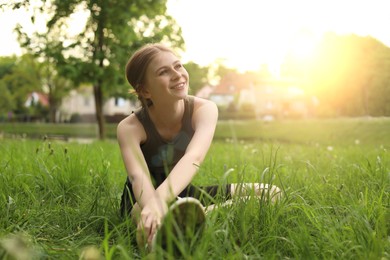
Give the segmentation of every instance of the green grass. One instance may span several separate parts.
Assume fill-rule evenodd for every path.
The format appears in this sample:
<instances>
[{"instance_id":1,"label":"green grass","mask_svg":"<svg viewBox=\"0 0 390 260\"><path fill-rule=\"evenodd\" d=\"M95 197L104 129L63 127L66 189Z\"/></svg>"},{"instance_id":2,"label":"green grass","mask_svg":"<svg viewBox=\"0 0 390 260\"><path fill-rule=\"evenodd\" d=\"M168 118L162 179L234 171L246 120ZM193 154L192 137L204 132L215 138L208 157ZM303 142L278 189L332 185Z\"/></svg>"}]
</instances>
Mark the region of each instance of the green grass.
<instances>
[{"instance_id":1,"label":"green grass","mask_svg":"<svg viewBox=\"0 0 390 260\"><path fill-rule=\"evenodd\" d=\"M246 140L278 141L285 142L306 144L313 143L328 145L333 145L338 143L348 145L358 142L364 145L379 145L390 146L390 118L341 118L337 119L317 119L295 120L286 120L267 122L256 120L249 120L235 121L225 120L219 121L217 127L215 135L215 140L235 139ZM28 123L0 123L0 136L3 135L7 137L18 137L41 138L44 136L51 138L96 138L98 130L96 124L50 124ZM106 124L106 135L108 139L116 139L116 124Z\"/></svg>"},{"instance_id":2,"label":"green grass","mask_svg":"<svg viewBox=\"0 0 390 260\"><path fill-rule=\"evenodd\" d=\"M202 240L191 255L192 259L277 259L284 258L307 259L390 259L390 218L390 161L388 133L388 119L381 123L345 121L340 120L308 125L303 122L299 126L290 122L257 123L253 121L232 123L222 122L218 127L218 135L193 183L200 184L220 184L228 182L263 182L275 184L284 190L285 195L279 203L273 204L268 201L253 198L237 201L234 205L216 210L207 216L207 227ZM123 220L118 216L120 197L126 176L117 143L112 140L82 144L49 140L9 139L0 140L0 259L10 250L7 245L12 242L12 233L25 242L19 246L18 253L27 252L35 255L37 259L78 259L84 248L94 245L106 259L143 259L149 257L134 246L134 226L128 221ZM254 132L260 133L256 138L247 136ZM361 130L368 132L359 136ZM285 138L274 138L280 135Z\"/></svg>"},{"instance_id":3,"label":"green grass","mask_svg":"<svg viewBox=\"0 0 390 260\"><path fill-rule=\"evenodd\" d=\"M7 137L11 137L12 138L17 137L42 138L43 136L54 137L61 137L66 138L70 137L77 138L96 138L98 132L96 124L68 124L36 123L0 123L0 132ZM116 135L115 131L116 125L107 124L106 129L108 137L115 137Z\"/></svg>"},{"instance_id":4,"label":"green grass","mask_svg":"<svg viewBox=\"0 0 390 260\"><path fill-rule=\"evenodd\" d=\"M223 121L219 122L216 133L216 138L231 138L236 136L240 139L259 139L267 141L271 141L275 140L293 143L303 143L301 144L314 143L328 145L343 144L348 145L357 142L367 145L383 145L390 146L390 118L341 118L337 119L318 119L296 120L287 120L268 122L255 120L247 121Z\"/></svg>"}]
</instances>

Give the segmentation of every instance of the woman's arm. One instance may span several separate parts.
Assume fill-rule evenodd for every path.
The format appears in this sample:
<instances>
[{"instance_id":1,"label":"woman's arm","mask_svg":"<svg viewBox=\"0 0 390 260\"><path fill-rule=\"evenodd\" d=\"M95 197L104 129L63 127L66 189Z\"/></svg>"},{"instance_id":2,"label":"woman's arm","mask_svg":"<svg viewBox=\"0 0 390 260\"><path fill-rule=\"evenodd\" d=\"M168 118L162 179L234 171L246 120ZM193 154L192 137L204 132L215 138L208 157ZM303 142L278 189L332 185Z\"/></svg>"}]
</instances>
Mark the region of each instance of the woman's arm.
<instances>
[{"instance_id":1,"label":"woman's arm","mask_svg":"<svg viewBox=\"0 0 390 260\"><path fill-rule=\"evenodd\" d=\"M148 199L154 196L155 190L151 181L147 165L140 148L140 144L145 135L142 126L136 118L134 113L127 118L119 123L117 129L117 137L124 164L131 182L137 202L142 209Z\"/></svg>"},{"instance_id":2,"label":"woman's arm","mask_svg":"<svg viewBox=\"0 0 390 260\"><path fill-rule=\"evenodd\" d=\"M117 136L122 156L137 202L133 208L132 214L135 220L138 224L138 228L143 230L146 235L154 234L155 230L160 223L162 218L167 210L167 205L160 197L153 186L145 159L143 156L140 146L141 142L146 138L146 134L141 123L138 120L134 114L132 114L118 124L117 131Z\"/></svg>"},{"instance_id":3,"label":"woman's arm","mask_svg":"<svg viewBox=\"0 0 390 260\"><path fill-rule=\"evenodd\" d=\"M194 110L192 121L193 126L195 131L194 135L189 144L184 155L172 170L166 179L157 189L159 196L167 203L171 201L187 187L192 180L205 157L212 142L218 118L218 111L217 106L213 102L195 97Z\"/></svg>"}]
</instances>

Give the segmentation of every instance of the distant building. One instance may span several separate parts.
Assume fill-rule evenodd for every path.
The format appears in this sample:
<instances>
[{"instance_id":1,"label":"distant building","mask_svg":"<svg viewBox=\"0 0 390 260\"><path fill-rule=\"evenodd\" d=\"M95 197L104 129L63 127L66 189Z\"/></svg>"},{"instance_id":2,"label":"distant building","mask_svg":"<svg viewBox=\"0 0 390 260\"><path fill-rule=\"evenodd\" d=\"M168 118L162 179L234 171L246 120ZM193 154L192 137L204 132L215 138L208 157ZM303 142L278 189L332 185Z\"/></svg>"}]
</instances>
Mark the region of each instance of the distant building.
<instances>
[{"instance_id":1,"label":"distant building","mask_svg":"<svg viewBox=\"0 0 390 260\"><path fill-rule=\"evenodd\" d=\"M230 72L223 77L218 85L214 89L214 90L210 95L209 99L213 101L220 107L228 107L232 105L235 101L235 99L239 97L244 89L247 89L254 85L256 78L251 74L239 74L235 72Z\"/></svg>"},{"instance_id":2,"label":"distant building","mask_svg":"<svg viewBox=\"0 0 390 260\"><path fill-rule=\"evenodd\" d=\"M286 85L279 82L270 82L266 84L261 86L257 86L253 92L253 96L255 96L256 102L255 106L257 117L261 118L268 117L266 118L273 117L306 117L308 114L307 99L304 91L297 87L296 87L291 83Z\"/></svg>"},{"instance_id":3,"label":"distant building","mask_svg":"<svg viewBox=\"0 0 390 260\"><path fill-rule=\"evenodd\" d=\"M246 112L240 116L245 117L246 113L253 112L256 118L262 119L267 118L298 118L310 116L310 108L313 106L311 101L306 95L303 90L299 88L294 80L288 79L281 79L277 80L271 79L257 79L250 75L229 74L221 80L220 84L215 87L213 91L209 96L209 99L215 102L220 108L222 112L226 110L225 117L236 111Z\"/></svg>"},{"instance_id":4,"label":"distant building","mask_svg":"<svg viewBox=\"0 0 390 260\"><path fill-rule=\"evenodd\" d=\"M62 103L58 111L57 120L59 122L95 122L96 120L95 104L92 87L84 86L76 90L72 90L62 101ZM135 109L139 102L133 102L127 99L121 98L117 98L111 97L104 103L103 108L103 113L106 117L106 121L111 122L116 122L128 115Z\"/></svg>"},{"instance_id":5,"label":"distant building","mask_svg":"<svg viewBox=\"0 0 390 260\"><path fill-rule=\"evenodd\" d=\"M233 85L226 86L220 85L219 84L209 96L209 99L215 103L220 107L226 107L230 105L230 104L234 102L234 98L236 93L236 87Z\"/></svg>"},{"instance_id":6,"label":"distant building","mask_svg":"<svg viewBox=\"0 0 390 260\"><path fill-rule=\"evenodd\" d=\"M215 87L210 85L206 85L200 89L195 95L195 96L206 99L209 99L211 94L213 93Z\"/></svg>"},{"instance_id":7,"label":"distant building","mask_svg":"<svg viewBox=\"0 0 390 260\"><path fill-rule=\"evenodd\" d=\"M48 97L46 94L39 92L31 92L28 96L25 103L25 107L30 107L38 105L38 104L42 106L43 107L47 107L49 106L49 102Z\"/></svg>"}]
</instances>

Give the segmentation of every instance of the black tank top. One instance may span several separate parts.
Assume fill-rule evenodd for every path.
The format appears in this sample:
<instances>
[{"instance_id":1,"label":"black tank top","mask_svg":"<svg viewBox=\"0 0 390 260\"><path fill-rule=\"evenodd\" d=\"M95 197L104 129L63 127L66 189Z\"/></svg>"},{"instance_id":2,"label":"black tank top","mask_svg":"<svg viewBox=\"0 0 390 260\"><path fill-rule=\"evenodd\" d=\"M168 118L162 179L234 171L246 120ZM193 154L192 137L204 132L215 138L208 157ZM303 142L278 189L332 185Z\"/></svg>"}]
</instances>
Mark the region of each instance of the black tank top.
<instances>
[{"instance_id":1,"label":"black tank top","mask_svg":"<svg viewBox=\"0 0 390 260\"><path fill-rule=\"evenodd\" d=\"M140 146L145 159L155 187L158 187L165 179L169 173L185 153L186 149L194 134L194 130L192 127L192 117L194 105L194 96L187 96L184 100L185 108L182 120L182 127L178 134L170 141L165 140L161 137L149 116L147 109L142 107L136 110L135 114L143 126L147 137L145 142Z\"/></svg>"}]
</instances>

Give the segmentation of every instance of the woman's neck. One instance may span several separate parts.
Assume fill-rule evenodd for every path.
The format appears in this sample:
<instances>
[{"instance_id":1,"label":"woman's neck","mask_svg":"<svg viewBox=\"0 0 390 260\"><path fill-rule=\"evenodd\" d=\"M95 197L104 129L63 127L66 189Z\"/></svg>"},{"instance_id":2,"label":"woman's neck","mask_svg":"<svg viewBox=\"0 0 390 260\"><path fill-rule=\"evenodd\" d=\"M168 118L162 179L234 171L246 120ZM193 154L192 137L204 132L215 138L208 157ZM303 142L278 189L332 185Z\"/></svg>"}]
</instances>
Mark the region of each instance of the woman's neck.
<instances>
[{"instance_id":1,"label":"woman's neck","mask_svg":"<svg viewBox=\"0 0 390 260\"><path fill-rule=\"evenodd\" d=\"M156 128L161 135L166 139L170 139L176 135L180 130L185 108L184 100L179 100L173 103L161 105L157 104L153 104L149 109L149 115Z\"/></svg>"}]
</instances>

